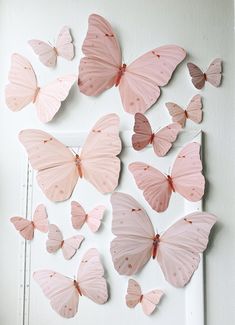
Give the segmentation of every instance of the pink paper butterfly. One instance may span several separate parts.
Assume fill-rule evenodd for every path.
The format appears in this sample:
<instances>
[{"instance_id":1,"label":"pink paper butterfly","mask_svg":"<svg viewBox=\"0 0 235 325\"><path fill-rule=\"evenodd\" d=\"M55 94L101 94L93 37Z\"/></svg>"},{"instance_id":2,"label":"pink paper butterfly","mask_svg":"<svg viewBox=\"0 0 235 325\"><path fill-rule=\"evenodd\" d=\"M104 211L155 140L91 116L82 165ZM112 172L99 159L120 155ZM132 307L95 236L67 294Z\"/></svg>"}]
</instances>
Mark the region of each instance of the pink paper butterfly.
<instances>
[{"instance_id":1,"label":"pink paper butterfly","mask_svg":"<svg viewBox=\"0 0 235 325\"><path fill-rule=\"evenodd\" d=\"M178 123L172 123L161 129L157 133L153 133L152 129L148 120L144 115L140 113L135 113L135 121L134 130L135 134L132 137L132 145L135 150L140 150L144 148L149 144L152 144L154 151L157 156L161 157L165 156L172 146L173 143L176 139L180 131L181 127Z\"/></svg>"},{"instance_id":2,"label":"pink paper butterfly","mask_svg":"<svg viewBox=\"0 0 235 325\"><path fill-rule=\"evenodd\" d=\"M98 304L104 304L108 298L107 284L104 275L104 270L100 260L99 252L93 248L87 251L84 256L79 267L76 280L73 279L56 272L49 270L43 270L34 272L33 277L35 281L39 284L45 295L50 301L51 306L57 313L63 317L68 318L74 317L78 310L79 296L85 296Z\"/></svg>"},{"instance_id":3,"label":"pink paper butterfly","mask_svg":"<svg viewBox=\"0 0 235 325\"><path fill-rule=\"evenodd\" d=\"M81 244L84 239L84 237L80 235L77 235L64 240L61 232L58 227L54 224L50 224L49 226L48 239L46 243L46 247L48 252L50 253L54 253L61 249L64 257L67 260L71 259L76 253Z\"/></svg>"},{"instance_id":4,"label":"pink paper butterfly","mask_svg":"<svg viewBox=\"0 0 235 325\"><path fill-rule=\"evenodd\" d=\"M165 104L168 109L169 112L172 117L172 121L175 122L179 123L182 127L184 127L186 120L189 119L196 123L200 123L202 120L202 107L201 96L199 95L195 95L191 100L185 110L175 103L169 102Z\"/></svg>"},{"instance_id":5,"label":"pink paper butterfly","mask_svg":"<svg viewBox=\"0 0 235 325\"><path fill-rule=\"evenodd\" d=\"M133 279L129 279L128 284L126 299L126 303L129 308L133 308L139 303L141 303L143 311L146 315L151 315L156 308L164 294L163 291L155 289L145 294L142 294L141 288L139 284Z\"/></svg>"},{"instance_id":6,"label":"pink paper butterfly","mask_svg":"<svg viewBox=\"0 0 235 325\"><path fill-rule=\"evenodd\" d=\"M148 262L150 258L156 259L160 266L167 281L175 287L182 287L186 285L199 265L200 259L200 254L207 248L209 234L212 227L215 223L216 219L214 215L203 212L195 212L187 215L177 221L162 234L155 233L153 226L147 214L140 204L129 195L122 193L114 193L111 197L113 212L112 231L116 238L111 241L111 253L114 266L117 272L122 275L132 275L138 272Z\"/></svg>"},{"instance_id":7,"label":"pink paper butterfly","mask_svg":"<svg viewBox=\"0 0 235 325\"><path fill-rule=\"evenodd\" d=\"M73 227L76 229L81 229L85 222L86 222L91 231L94 232L98 231L99 227L100 227L103 216L106 207L101 205L96 207L88 213L86 213L82 206L77 202L72 200L71 205L71 211L72 219L71 217Z\"/></svg>"},{"instance_id":8,"label":"pink paper butterfly","mask_svg":"<svg viewBox=\"0 0 235 325\"><path fill-rule=\"evenodd\" d=\"M50 67L54 67L56 63L57 59L57 56L63 57L67 60L72 60L74 56L74 46L72 42L72 38L68 27L64 26L61 30L58 36L55 46L52 46L40 40L33 39L33 40L28 41L29 44L37 55L39 55L39 60L46 66Z\"/></svg>"},{"instance_id":9,"label":"pink paper butterfly","mask_svg":"<svg viewBox=\"0 0 235 325\"><path fill-rule=\"evenodd\" d=\"M61 102L66 99L72 86L76 79L76 75L67 75L59 78L45 86L41 87L38 86L36 75L29 61L21 55L15 53L12 56L11 66L8 79L10 83L6 86L5 91L6 103L9 109L15 112L20 110L31 103L35 104L38 117L42 123L50 122L61 107Z\"/></svg>"},{"instance_id":10,"label":"pink paper butterfly","mask_svg":"<svg viewBox=\"0 0 235 325\"><path fill-rule=\"evenodd\" d=\"M45 205L41 204L36 207L36 208L34 212L32 221L26 219L21 217L14 217L10 218L10 220L18 231L19 231L20 235L27 240L32 240L34 236L34 230L36 229L42 232L47 233L48 231L48 219L46 210Z\"/></svg>"},{"instance_id":11,"label":"pink paper butterfly","mask_svg":"<svg viewBox=\"0 0 235 325\"><path fill-rule=\"evenodd\" d=\"M139 162L134 162L129 165L129 169L133 175L139 189L143 190L143 194L146 200L152 208L158 212L162 212L167 209L172 192L176 192L180 194L189 201L196 202L200 200L204 194L205 183L205 179L201 172L202 170L202 163L200 159L200 145L194 142L187 145L180 151L172 167L171 175L165 175L158 170L145 163Z\"/></svg>"},{"instance_id":12,"label":"pink paper butterfly","mask_svg":"<svg viewBox=\"0 0 235 325\"><path fill-rule=\"evenodd\" d=\"M205 83L205 81L207 81L212 85L216 87L220 86L222 75L221 76L222 68L222 60L218 58L214 60L213 60L208 69L207 69L205 73L203 73L199 67L192 63L187 63L190 75L192 78L192 82L194 86L198 89L200 89L204 87Z\"/></svg>"},{"instance_id":13,"label":"pink paper butterfly","mask_svg":"<svg viewBox=\"0 0 235 325\"><path fill-rule=\"evenodd\" d=\"M32 168L38 171L37 176L38 183L44 194L52 201L64 201L70 197L79 178L83 177L93 185L102 193L112 192L117 187L120 169L120 160L117 156L121 150L121 142L119 136L119 117L115 114L108 114L98 120L90 132L80 153L76 154L55 138L43 131L30 129L21 131L19 137L27 152Z\"/></svg>"},{"instance_id":14,"label":"pink paper butterfly","mask_svg":"<svg viewBox=\"0 0 235 325\"><path fill-rule=\"evenodd\" d=\"M156 48L146 53L129 65L122 64L122 57L121 52L117 38L112 29L111 25L102 17L93 13L89 18L89 28L82 49L85 57L80 60L79 75L79 87L81 92L89 96L96 96L108 89L114 86L119 86L119 90L123 106L126 112L133 114L137 112L143 113L155 103L160 95L160 87L166 85L169 81L178 64L185 58L186 52L180 47L173 45L168 45Z\"/></svg>"}]
</instances>

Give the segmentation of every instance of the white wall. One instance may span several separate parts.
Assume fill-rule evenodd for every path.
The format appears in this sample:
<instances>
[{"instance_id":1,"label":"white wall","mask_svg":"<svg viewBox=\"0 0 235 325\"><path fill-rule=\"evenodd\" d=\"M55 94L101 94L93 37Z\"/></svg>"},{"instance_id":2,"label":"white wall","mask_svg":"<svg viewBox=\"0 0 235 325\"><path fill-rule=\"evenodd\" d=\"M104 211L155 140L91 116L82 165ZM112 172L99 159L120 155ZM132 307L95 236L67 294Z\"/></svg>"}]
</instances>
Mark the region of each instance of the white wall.
<instances>
[{"instance_id":1,"label":"white wall","mask_svg":"<svg viewBox=\"0 0 235 325\"><path fill-rule=\"evenodd\" d=\"M19 194L21 177L20 165L24 152L17 139L18 132L25 128L42 128L49 131L83 131L87 123L91 124L104 114L115 111L122 119L122 130L130 129L132 125L132 117L123 112L118 93L116 89L109 90L97 99L86 98L74 87L65 106L51 124L43 126L37 119L32 105L19 113L12 113L6 107L4 97L4 86L7 82L11 53L18 52L29 58L38 74L39 83L43 84L64 73L76 72L81 54L81 45L86 33L88 15L93 12L101 14L111 22L120 39L124 59L127 64L144 52L154 47L170 43L181 45L188 53L187 60L197 63L203 68L207 67L211 60L220 56L224 63L224 79L221 87L217 89L207 85L202 92L204 107L204 120L202 126L205 133L204 149L205 167L204 171L208 182L205 210L218 215L218 223L211 239L211 244L206 257L206 310L207 325L232 324L235 320L235 300L234 296L235 284L235 265L234 252L235 220L234 215L235 209L234 188L235 180L234 165L235 161L234 130L235 121L234 110L234 75L233 0L177 0L167 0L163 1L153 0L120 0L116 1L104 0L83 1L63 0L18 1L10 0L0 0L0 37L1 41L0 56L1 67L0 78L1 99L0 121L1 143L0 180L0 205L1 209L0 226L1 279L0 284L1 297L0 308L0 325L10 325L15 324L16 315L14 311L17 301L17 262L19 258L18 239L9 223L9 217L19 212L21 203ZM27 44L27 40L35 37L52 41L60 27L65 24L71 26L77 50L76 57L72 63L60 60L56 69L52 71L42 66ZM156 105L148 112L148 117L160 126L169 120L164 104L166 101L173 100L183 105L187 103L196 92L190 82L185 63L177 72L169 86L163 89L163 95Z\"/></svg>"}]
</instances>

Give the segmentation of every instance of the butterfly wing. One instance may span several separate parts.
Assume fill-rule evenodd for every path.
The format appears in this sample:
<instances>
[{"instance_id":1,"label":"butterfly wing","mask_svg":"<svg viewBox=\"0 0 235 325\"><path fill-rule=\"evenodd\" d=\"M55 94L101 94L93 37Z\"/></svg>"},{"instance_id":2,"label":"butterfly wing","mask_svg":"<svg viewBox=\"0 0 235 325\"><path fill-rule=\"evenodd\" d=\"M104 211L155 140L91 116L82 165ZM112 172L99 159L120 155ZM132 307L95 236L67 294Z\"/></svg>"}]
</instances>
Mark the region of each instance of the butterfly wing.
<instances>
[{"instance_id":1,"label":"butterfly wing","mask_svg":"<svg viewBox=\"0 0 235 325\"><path fill-rule=\"evenodd\" d=\"M143 194L146 200L153 209L158 212L162 212L167 209L172 192L172 190L168 182L166 177L158 170L144 163L139 162L135 162L130 164L128 168L134 177L136 183L139 189L143 191Z\"/></svg>"},{"instance_id":2,"label":"butterfly wing","mask_svg":"<svg viewBox=\"0 0 235 325\"><path fill-rule=\"evenodd\" d=\"M173 45L167 45L155 49L144 54L128 66L120 81L119 88L123 106L126 112L133 114L138 112L143 113L155 103L160 95L160 86L166 85L169 81L178 64L185 58L186 52L180 47Z\"/></svg>"},{"instance_id":3,"label":"butterfly wing","mask_svg":"<svg viewBox=\"0 0 235 325\"><path fill-rule=\"evenodd\" d=\"M112 194L111 201L113 211L112 230L113 234L117 236L111 243L110 249L114 266L116 270L119 274L131 275L137 273L146 263L151 257L154 235L154 230L151 222L147 214L140 204L129 195L117 192Z\"/></svg>"},{"instance_id":4,"label":"butterfly wing","mask_svg":"<svg viewBox=\"0 0 235 325\"><path fill-rule=\"evenodd\" d=\"M104 269L102 264L100 260L100 256L98 252L95 248L90 248L85 254L81 262L78 270L77 279L81 293L98 304L102 304L106 302L108 298L107 282L104 277Z\"/></svg>"},{"instance_id":5,"label":"butterfly wing","mask_svg":"<svg viewBox=\"0 0 235 325\"><path fill-rule=\"evenodd\" d=\"M62 252L65 259L68 260L72 258L75 255L81 244L84 239L84 237L80 235L75 235L77 236L74 236L64 240L62 247Z\"/></svg>"},{"instance_id":6,"label":"butterfly wing","mask_svg":"<svg viewBox=\"0 0 235 325\"><path fill-rule=\"evenodd\" d=\"M63 236L59 228L54 224L50 224L49 226L48 239L46 242L46 248L49 253L54 253L59 250L62 246L63 242Z\"/></svg>"},{"instance_id":7,"label":"butterfly wing","mask_svg":"<svg viewBox=\"0 0 235 325\"><path fill-rule=\"evenodd\" d=\"M206 74L206 78L209 83L216 87L220 87L219 86L221 82L222 76L221 74L222 70L222 60L218 58L214 60L213 61L209 66L205 74Z\"/></svg>"},{"instance_id":8,"label":"butterfly wing","mask_svg":"<svg viewBox=\"0 0 235 325\"><path fill-rule=\"evenodd\" d=\"M176 287L182 287L186 285L199 265L200 259L199 253L201 253L207 248L209 234L212 227L215 224L216 220L215 216L211 214L202 212L194 212L179 220L174 224L160 237L160 241L157 252L157 259L167 281Z\"/></svg>"},{"instance_id":9,"label":"butterfly wing","mask_svg":"<svg viewBox=\"0 0 235 325\"><path fill-rule=\"evenodd\" d=\"M128 281L128 285L126 297L126 305L130 308L134 308L140 301L142 293L141 290L140 285L133 279L129 279Z\"/></svg>"},{"instance_id":10,"label":"butterfly wing","mask_svg":"<svg viewBox=\"0 0 235 325\"><path fill-rule=\"evenodd\" d=\"M205 83L205 76L201 69L194 64L192 63L187 63L187 65L190 75L191 76L193 85L198 89L200 89L204 87Z\"/></svg>"},{"instance_id":11,"label":"butterfly wing","mask_svg":"<svg viewBox=\"0 0 235 325\"><path fill-rule=\"evenodd\" d=\"M164 294L163 291L155 289L151 291L146 294L144 294L142 299L141 302L142 307L145 314L148 315L152 314L154 310L155 310L161 299Z\"/></svg>"},{"instance_id":12,"label":"butterfly wing","mask_svg":"<svg viewBox=\"0 0 235 325\"><path fill-rule=\"evenodd\" d=\"M16 230L18 230L21 236L27 240L32 240L34 236L34 226L32 222L21 217L14 217L10 218L10 220L13 224L15 226Z\"/></svg>"},{"instance_id":13,"label":"butterfly wing","mask_svg":"<svg viewBox=\"0 0 235 325\"><path fill-rule=\"evenodd\" d=\"M135 115L135 119L134 130L135 134L133 134L132 139L132 144L134 149L136 150L140 150L146 147L150 142L152 134L152 130L150 124L148 120L144 115L140 113L136 113Z\"/></svg>"},{"instance_id":14,"label":"butterfly wing","mask_svg":"<svg viewBox=\"0 0 235 325\"><path fill-rule=\"evenodd\" d=\"M89 227L92 232L94 232L98 231L99 227L100 227L104 212L106 208L106 207L101 205L96 207L91 211L89 212L87 216L87 220L86 220Z\"/></svg>"},{"instance_id":15,"label":"butterfly wing","mask_svg":"<svg viewBox=\"0 0 235 325\"><path fill-rule=\"evenodd\" d=\"M168 102L165 104L169 112L169 113L172 117L172 121L176 123L178 123L183 127L184 127L186 120L186 115L184 110L178 105L172 102Z\"/></svg>"},{"instance_id":16,"label":"butterfly wing","mask_svg":"<svg viewBox=\"0 0 235 325\"><path fill-rule=\"evenodd\" d=\"M78 180L78 171L76 167L74 155L71 152L66 146L46 132L32 129L28 129L20 132L19 139L26 149L32 168L38 171L37 178L38 183L44 194L52 201L63 201L69 198Z\"/></svg>"},{"instance_id":17,"label":"butterfly wing","mask_svg":"<svg viewBox=\"0 0 235 325\"><path fill-rule=\"evenodd\" d=\"M171 175L175 191L180 194L189 201L196 202L200 200L204 194L205 184L205 179L201 172L202 170L202 163L200 157L200 144L194 142L188 144L181 150L176 159L173 166Z\"/></svg>"},{"instance_id":18,"label":"butterfly wing","mask_svg":"<svg viewBox=\"0 0 235 325\"><path fill-rule=\"evenodd\" d=\"M69 28L66 26L64 26L61 30L58 36L56 43L56 51L58 54L60 56L68 60L72 60L74 56L74 46L72 42L73 41L71 36Z\"/></svg>"},{"instance_id":19,"label":"butterfly wing","mask_svg":"<svg viewBox=\"0 0 235 325\"><path fill-rule=\"evenodd\" d=\"M179 133L181 129L181 125L177 123L172 123L163 128L157 132L154 136L153 141L153 145L154 151L157 156L162 157L166 155L167 153L171 148Z\"/></svg>"},{"instance_id":20,"label":"butterfly wing","mask_svg":"<svg viewBox=\"0 0 235 325\"><path fill-rule=\"evenodd\" d=\"M186 110L189 119L196 123L200 123L202 120L202 103L201 96L199 95L195 95L191 100Z\"/></svg>"},{"instance_id":21,"label":"butterfly wing","mask_svg":"<svg viewBox=\"0 0 235 325\"><path fill-rule=\"evenodd\" d=\"M54 81L47 85L41 88L37 96L35 103L37 110L37 114L41 122L46 123L52 120L55 115L61 107L61 102L66 99L72 86L76 80L76 75L68 75L63 77L58 78Z\"/></svg>"},{"instance_id":22,"label":"butterfly wing","mask_svg":"<svg viewBox=\"0 0 235 325\"><path fill-rule=\"evenodd\" d=\"M54 48L50 45L40 40L33 39L33 40L28 41L29 44L32 48L35 53L35 54L39 56L39 59L45 66L50 67L54 67L56 63L57 59L57 54Z\"/></svg>"},{"instance_id":23,"label":"butterfly wing","mask_svg":"<svg viewBox=\"0 0 235 325\"><path fill-rule=\"evenodd\" d=\"M36 207L33 217L33 222L36 229L42 232L47 233L48 231L48 218L46 209L44 205L42 204L41 204Z\"/></svg>"},{"instance_id":24,"label":"butterfly wing","mask_svg":"<svg viewBox=\"0 0 235 325\"><path fill-rule=\"evenodd\" d=\"M71 204L71 219L73 227L73 228L77 229L81 229L87 217L87 215L85 211L79 203L75 201L72 201Z\"/></svg>"},{"instance_id":25,"label":"butterfly wing","mask_svg":"<svg viewBox=\"0 0 235 325\"><path fill-rule=\"evenodd\" d=\"M34 100L35 93L37 89L37 83L36 76L32 67L30 63L27 59L20 55L15 53L11 58L11 64L10 71L8 77L10 83L6 86L5 91L6 105L7 103L8 108L15 112L20 110Z\"/></svg>"},{"instance_id":26,"label":"butterfly wing","mask_svg":"<svg viewBox=\"0 0 235 325\"><path fill-rule=\"evenodd\" d=\"M90 132L82 149L80 157L81 159L81 166L84 178L97 188L98 192L105 193L112 192L118 184L118 180L120 171L120 160L117 156L121 150L121 142L119 136L119 117L115 114L108 114L99 119Z\"/></svg>"},{"instance_id":27,"label":"butterfly wing","mask_svg":"<svg viewBox=\"0 0 235 325\"><path fill-rule=\"evenodd\" d=\"M49 270L40 270L42 271L37 271L33 273L33 277L35 281L39 284L44 294L50 301L51 307L61 316L65 318L70 318L74 317L78 310L79 294L75 286L74 285L74 281L71 279L62 275L62 274Z\"/></svg>"},{"instance_id":28,"label":"butterfly wing","mask_svg":"<svg viewBox=\"0 0 235 325\"><path fill-rule=\"evenodd\" d=\"M89 15L88 27L88 31L82 47L82 50L85 55L85 57L81 59L79 69L79 87L81 92L89 96L97 96L105 90L111 88L115 83L121 64L121 53L118 41L114 33L110 24L102 17L95 14Z\"/></svg>"}]
</instances>

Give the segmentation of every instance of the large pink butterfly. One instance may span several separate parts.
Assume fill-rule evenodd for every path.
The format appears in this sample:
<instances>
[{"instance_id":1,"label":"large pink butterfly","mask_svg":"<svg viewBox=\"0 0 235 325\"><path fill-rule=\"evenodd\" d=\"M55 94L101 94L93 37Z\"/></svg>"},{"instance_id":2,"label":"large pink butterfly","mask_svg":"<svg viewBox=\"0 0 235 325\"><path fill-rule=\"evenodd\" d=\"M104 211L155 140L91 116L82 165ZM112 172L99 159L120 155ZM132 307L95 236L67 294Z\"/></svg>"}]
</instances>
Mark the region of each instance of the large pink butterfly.
<instances>
[{"instance_id":1,"label":"large pink butterfly","mask_svg":"<svg viewBox=\"0 0 235 325\"><path fill-rule=\"evenodd\" d=\"M200 89L204 87L205 83L205 81L207 81L212 85L216 87L220 85L222 77L221 73L222 71L222 63L221 59L218 58L214 60L211 63L205 73L203 73L199 67L192 63L187 63L190 75L192 78L192 82L194 86L198 89Z\"/></svg>"},{"instance_id":2,"label":"large pink butterfly","mask_svg":"<svg viewBox=\"0 0 235 325\"><path fill-rule=\"evenodd\" d=\"M111 25L102 17L93 13L89 18L89 25L87 34L82 49L85 57L81 59L79 69L79 87L81 92L89 96L96 96L115 85L119 86L119 90L123 106L126 112L133 114L137 112L143 113L155 103L160 95L160 87L166 85L169 81L178 64L185 58L186 52L178 46L172 45L168 45L156 48L146 53L129 65L122 64L122 57L121 52L117 38L112 29Z\"/></svg>"},{"instance_id":3,"label":"large pink butterfly","mask_svg":"<svg viewBox=\"0 0 235 325\"><path fill-rule=\"evenodd\" d=\"M43 123L50 122L61 107L61 102L66 99L72 86L76 79L76 75L67 75L59 78L45 86L41 87L38 86L36 75L29 61L21 55L15 53L12 55L11 66L8 78L10 83L6 86L5 91L6 103L9 109L15 112L20 110L30 103L34 103L35 104L38 117Z\"/></svg>"},{"instance_id":4,"label":"large pink butterfly","mask_svg":"<svg viewBox=\"0 0 235 325\"><path fill-rule=\"evenodd\" d=\"M33 215L32 221L18 216L10 218L10 220L18 231L19 231L20 235L27 240L32 240L34 236L34 230L36 229L42 232L47 233L48 231L48 219L46 210L45 205L41 204L36 207L36 208Z\"/></svg>"},{"instance_id":5,"label":"large pink butterfly","mask_svg":"<svg viewBox=\"0 0 235 325\"><path fill-rule=\"evenodd\" d=\"M71 213L72 217L71 218L73 227L76 229L81 229L85 222L88 226L92 232L97 232L101 224L101 220L102 220L105 209L105 206L100 205L91 210L90 212L86 213L82 206L77 202L72 200L71 205Z\"/></svg>"},{"instance_id":6,"label":"large pink butterfly","mask_svg":"<svg viewBox=\"0 0 235 325\"><path fill-rule=\"evenodd\" d=\"M150 258L156 259L160 266L167 281L176 287L182 287L186 285L199 265L200 259L200 254L207 248L209 234L212 227L215 223L216 219L214 215L203 212L195 212L187 215L177 221L162 234L155 233L153 226L147 214L140 204L129 195L122 193L113 193L111 197L111 202L113 210L112 231L116 238L111 241L111 253L114 266L117 272L122 275L132 275L138 272L148 262Z\"/></svg>"},{"instance_id":7,"label":"large pink butterfly","mask_svg":"<svg viewBox=\"0 0 235 325\"><path fill-rule=\"evenodd\" d=\"M129 279L126 297L126 303L129 308L133 308L139 303L141 303L143 311L146 315L151 315L156 308L164 294L163 291L155 289L145 294L142 294L141 288L137 281L133 279Z\"/></svg>"},{"instance_id":8,"label":"large pink butterfly","mask_svg":"<svg viewBox=\"0 0 235 325\"><path fill-rule=\"evenodd\" d=\"M175 122L179 123L182 127L184 127L186 120L189 119L196 123L200 123L202 120L202 105L201 96L199 95L195 95L190 101L186 109L185 110L175 103L169 102L165 104L169 112L169 113L172 117L172 121Z\"/></svg>"},{"instance_id":9,"label":"large pink butterfly","mask_svg":"<svg viewBox=\"0 0 235 325\"><path fill-rule=\"evenodd\" d=\"M173 143L176 139L182 127L177 123L172 123L161 129L157 133L153 133L152 129L148 120L144 115L140 113L135 113L135 121L134 130L135 134L133 134L132 139L132 145L135 150L140 150L144 148L149 144L152 144L154 151L157 156L161 157L165 156L172 146Z\"/></svg>"},{"instance_id":10,"label":"large pink butterfly","mask_svg":"<svg viewBox=\"0 0 235 325\"><path fill-rule=\"evenodd\" d=\"M162 212L167 209L172 192L176 192L180 194L189 201L195 202L200 200L204 194L205 183L205 179L201 172L202 170L202 163L200 159L200 145L194 142L187 145L179 152L171 170L171 175L165 175L158 170L145 163L139 162L134 162L129 165L129 169L133 175L138 188L142 190L145 198L151 207L158 212Z\"/></svg>"},{"instance_id":11,"label":"large pink butterfly","mask_svg":"<svg viewBox=\"0 0 235 325\"><path fill-rule=\"evenodd\" d=\"M108 114L98 120L90 132L80 153L76 154L55 138L43 131L30 129L21 131L19 137L27 152L32 168L38 171L37 176L37 180L40 187L46 196L53 201L64 201L70 197L79 178L83 177L98 189L102 193L112 192L117 187L120 169L120 160L117 156L121 150L121 142L119 136L119 117L115 114Z\"/></svg>"},{"instance_id":12,"label":"large pink butterfly","mask_svg":"<svg viewBox=\"0 0 235 325\"><path fill-rule=\"evenodd\" d=\"M74 56L74 46L72 42L72 38L68 27L66 26L65 26L61 29L54 47L40 40L35 39L28 41L29 44L37 55L39 56L39 60L46 66L50 67L54 67L57 61L57 57L59 56L64 58L67 60L72 60Z\"/></svg>"},{"instance_id":13,"label":"large pink butterfly","mask_svg":"<svg viewBox=\"0 0 235 325\"><path fill-rule=\"evenodd\" d=\"M68 318L74 317L78 310L79 296L85 296L98 304L104 304L108 298L107 284L104 275L104 269L101 263L98 251L94 247L85 253L79 267L76 280L50 270L43 270L34 272L33 277L35 281L39 284L45 295L50 301L51 306L57 313L63 317Z\"/></svg>"},{"instance_id":14,"label":"large pink butterfly","mask_svg":"<svg viewBox=\"0 0 235 325\"><path fill-rule=\"evenodd\" d=\"M64 240L63 236L59 228L54 224L50 224L49 226L48 239L46 243L46 248L49 253L54 253L61 249L64 257L67 260L71 259L76 253L81 244L84 239L85 238L81 235L77 235Z\"/></svg>"}]
</instances>

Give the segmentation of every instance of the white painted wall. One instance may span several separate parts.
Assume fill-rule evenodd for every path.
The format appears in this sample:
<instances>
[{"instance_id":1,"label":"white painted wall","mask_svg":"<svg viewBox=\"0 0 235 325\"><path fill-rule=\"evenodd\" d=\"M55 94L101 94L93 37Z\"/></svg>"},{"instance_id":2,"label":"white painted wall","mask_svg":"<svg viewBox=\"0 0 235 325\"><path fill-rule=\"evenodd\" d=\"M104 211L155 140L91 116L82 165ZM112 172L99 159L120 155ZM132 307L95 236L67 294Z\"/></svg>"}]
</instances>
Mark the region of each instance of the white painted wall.
<instances>
[{"instance_id":1,"label":"white painted wall","mask_svg":"<svg viewBox=\"0 0 235 325\"><path fill-rule=\"evenodd\" d=\"M19 194L21 178L21 162L24 157L22 147L18 144L17 135L20 130L26 128L42 128L49 131L86 131L85 125L94 123L100 116L109 112L117 112L122 120L121 127L123 131L132 127L132 117L123 112L117 89L109 90L97 99L88 98L80 94L75 86L67 102L52 123L44 126L36 118L33 105L18 113L12 113L6 107L4 97L4 86L7 82L11 53L18 52L29 58L38 76L39 83L43 84L51 80L56 76L76 71L81 55L80 47L87 31L87 17L93 12L101 14L111 22L120 39L124 59L127 64L144 52L154 47L170 43L181 45L189 52L187 59L198 64L205 69L213 58L222 57L224 64L224 77L222 86L216 90L208 84L202 92L204 107L204 119L202 127L206 135L204 143L205 173L208 183L205 210L218 215L218 224L213 234L210 247L206 256L206 311L207 325L233 324L235 320L235 300L234 296L235 284L235 265L234 252L235 220L234 216L235 206L234 192L235 176L234 170L235 156L235 142L233 129L235 124L234 107L234 61L233 0L197 0L168 0L162 1L154 0L121 0L117 1L99 0L74 1L70 0L49 0L32 1L0 0L0 34L1 44L0 55L1 69L0 78L1 100L0 121L1 125L0 198L1 215L0 220L0 236L1 272L0 289L1 293L0 310L0 325L11 325L16 323L17 286L18 282L17 269L19 257L18 238L9 223L9 217L19 212L21 203ZM71 26L77 50L76 58L72 63L60 60L56 69L52 71L41 65L27 44L27 39L38 38L53 41L57 31L65 24ZM164 106L165 101L173 100L184 106L196 92L190 82L185 63L177 72L169 86L165 87L161 99L148 113L148 117L159 126L168 122L168 115ZM192 126L189 122L188 127Z\"/></svg>"}]
</instances>

